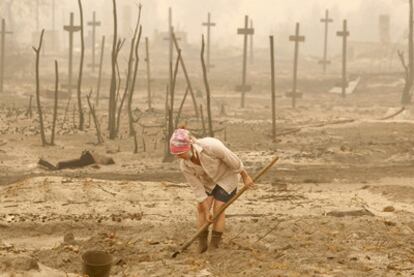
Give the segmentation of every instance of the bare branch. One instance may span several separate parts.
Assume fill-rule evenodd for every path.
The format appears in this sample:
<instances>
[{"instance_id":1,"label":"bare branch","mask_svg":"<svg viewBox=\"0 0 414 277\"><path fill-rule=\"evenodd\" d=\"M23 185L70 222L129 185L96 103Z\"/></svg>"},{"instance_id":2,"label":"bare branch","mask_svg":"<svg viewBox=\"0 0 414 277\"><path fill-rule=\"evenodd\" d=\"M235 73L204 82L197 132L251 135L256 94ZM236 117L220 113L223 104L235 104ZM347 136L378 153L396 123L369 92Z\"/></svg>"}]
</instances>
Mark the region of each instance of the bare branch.
<instances>
[{"instance_id":1,"label":"bare branch","mask_svg":"<svg viewBox=\"0 0 414 277\"><path fill-rule=\"evenodd\" d=\"M400 50L398 50L397 53L399 57L401 63L403 67L405 72L405 77L407 81L409 77L409 69L406 63L405 59L404 52Z\"/></svg>"}]
</instances>

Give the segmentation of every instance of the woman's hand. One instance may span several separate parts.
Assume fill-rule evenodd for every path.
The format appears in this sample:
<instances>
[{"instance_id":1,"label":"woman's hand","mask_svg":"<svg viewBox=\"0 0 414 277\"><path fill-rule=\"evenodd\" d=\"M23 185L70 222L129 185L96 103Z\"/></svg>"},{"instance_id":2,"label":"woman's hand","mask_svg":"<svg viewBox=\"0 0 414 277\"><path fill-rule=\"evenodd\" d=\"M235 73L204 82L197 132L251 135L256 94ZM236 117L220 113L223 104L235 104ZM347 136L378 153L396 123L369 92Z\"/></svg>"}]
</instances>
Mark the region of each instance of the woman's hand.
<instances>
[{"instance_id":1,"label":"woman's hand","mask_svg":"<svg viewBox=\"0 0 414 277\"><path fill-rule=\"evenodd\" d=\"M246 186L250 189L255 188L255 184L252 178L248 175L246 171L242 171L241 174L243 181L245 185Z\"/></svg>"},{"instance_id":2,"label":"woman's hand","mask_svg":"<svg viewBox=\"0 0 414 277\"><path fill-rule=\"evenodd\" d=\"M208 203L208 202L207 198L205 201L200 204L203 212L205 216L205 220L210 223L213 223L213 217L210 211Z\"/></svg>"},{"instance_id":3,"label":"woman's hand","mask_svg":"<svg viewBox=\"0 0 414 277\"><path fill-rule=\"evenodd\" d=\"M210 223L211 223L215 222L213 221L213 217L212 214L208 211L206 212L205 213L205 217L206 215L205 220Z\"/></svg>"}]
</instances>

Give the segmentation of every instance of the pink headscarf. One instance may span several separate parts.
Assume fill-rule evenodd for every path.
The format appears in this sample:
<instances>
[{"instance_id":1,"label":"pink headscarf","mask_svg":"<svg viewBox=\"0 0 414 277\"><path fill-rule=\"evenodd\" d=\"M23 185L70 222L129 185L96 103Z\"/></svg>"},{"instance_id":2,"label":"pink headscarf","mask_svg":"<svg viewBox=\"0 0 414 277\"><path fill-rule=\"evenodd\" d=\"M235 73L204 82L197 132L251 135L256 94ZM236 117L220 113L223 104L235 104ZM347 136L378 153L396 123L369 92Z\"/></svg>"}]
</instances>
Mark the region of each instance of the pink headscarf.
<instances>
[{"instance_id":1,"label":"pink headscarf","mask_svg":"<svg viewBox=\"0 0 414 277\"><path fill-rule=\"evenodd\" d=\"M175 155L187 152L192 149L191 148L192 141L189 130L184 129L179 128L181 129L176 129L172 135L170 141L170 153L174 155Z\"/></svg>"}]
</instances>

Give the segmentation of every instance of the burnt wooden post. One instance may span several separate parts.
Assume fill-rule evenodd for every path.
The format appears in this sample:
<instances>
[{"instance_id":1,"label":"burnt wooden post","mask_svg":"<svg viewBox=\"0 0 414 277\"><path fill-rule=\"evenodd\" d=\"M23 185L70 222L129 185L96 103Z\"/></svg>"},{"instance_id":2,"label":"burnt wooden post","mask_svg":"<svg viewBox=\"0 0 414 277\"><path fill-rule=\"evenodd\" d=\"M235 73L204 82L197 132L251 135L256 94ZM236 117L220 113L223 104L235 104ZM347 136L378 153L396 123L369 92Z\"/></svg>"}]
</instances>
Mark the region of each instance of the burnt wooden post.
<instances>
[{"instance_id":1,"label":"burnt wooden post","mask_svg":"<svg viewBox=\"0 0 414 277\"><path fill-rule=\"evenodd\" d=\"M96 103L96 107L99 107L100 92L102 77L103 64L105 47L105 36L102 37L101 48L100 59L99 64L98 81L97 88Z\"/></svg>"},{"instance_id":2,"label":"burnt wooden post","mask_svg":"<svg viewBox=\"0 0 414 277\"><path fill-rule=\"evenodd\" d=\"M254 62L254 40L253 36L254 35L250 36L250 64L253 64ZM254 29L253 22L253 20L250 20L250 29Z\"/></svg>"},{"instance_id":3,"label":"burnt wooden post","mask_svg":"<svg viewBox=\"0 0 414 277\"><path fill-rule=\"evenodd\" d=\"M96 39L96 28L102 25L100 21L96 21L96 13L94 10L93 14L93 18L92 21L88 22L88 26L91 26L92 28L92 63L88 66L92 68L92 72L96 71L95 70L95 67L99 67L98 66L95 61Z\"/></svg>"},{"instance_id":4,"label":"burnt wooden post","mask_svg":"<svg viewBox=\"0 0 414 277\"><path fill-rule=\"evenodd\" d=\"M327 65L331 64L330 63L330 59L329 61L327 57L328 43L328 31L329 23L333 23L333 19L329 18L329 10L326 10L325 13L325 18L323 18L320 20L325 26L324 45L323 59L318 62L323 66L323 72L326 73Z\"/></svg>"},{"instance_id":5,"label":"burnt wooden post","mask_svg":"<svg viewBox=\"0 0 414 277\"><path fill-rule=\"evenodd\" d=\"M346 73L347 65L347 38L350 34L350 33L347 28L347 20L343 20L343 27L342 31L337 31L337 36L342 37L342 83L341 88L342 86L342 97L345 98L346 96L347 80L347 71Z\"/></svg>"},{"instance_id":6,"label":"burnt wooden post","mask_svg":"<svg viewBox=\"0 0 414 277\"><path fill-rule=\"evenodd\" d=\"M274 53L274 37L270 35L270 46L271 66L271 91L272 111L272 138L274 142L276 139L276 107L275 82L275 72Z\"/></svg>"},{"instance_id":7,"label":"burnt wooden post","mask_svg":"<svg viewBox=\"0 0 414 277\"><path fill-rule=\"evenodd\" d=\"M305 37L304 36L300 36L300 24L296 22L296 28L295 35L289 37L289 40L295 42L294 59L293 77L293 81L292 92L287 95L287 96L292 98L292 107L295 108L296 106L296 97L301 97L301 93L297 93L297 77L298 65L299 47L299 43L305 41Z\"/></svg>"},{"instance_id":8,"label":"burnt wooden post","mask_svg":"<svg viewBox=\"0 0 414 277\"><path fill-rule=\"evenodd\" d=\"M146 58L145 58L147 73L147 82L148 100L148 109L151 110L152 108L151 83L151 76L150 63L149 44L148 37L145 38L145 42Z\"/></svg>"},{"instance_id":9,"label":"burnt wooden post","mask_svg":"<svg viewBox=\"0 0 414 277\"><path fill-rule=\"evenodd\" d=\"M55 137L55 130L57 117L58 109L58 96L59 82L59 78L58 63L56 59L55 61L55 89L54 104L54 108L52 126L51 137L50 144L53 145L54 145Z\"/></svg>"},{"instance_id":10,"label":"burnt wooden post","mask_svg":"<svg viewBox=\"0 0 414 277\"><path fill-rule=\"evenodd\" d=\"M69 25L64 25L64 30L68 32L69 34L69 55L68 76L68 83L66 86L68 89L71 98L73 85L72 85L73 65L73 37L75 32L79 32L81 30L81 26L75 26L74 23L74 13L70 13L70 21Z\"/></svg>"},{"instance_id":11,"label":"burnt wooden post","mask_svg":"<svg viewBox=\"0 0 414 277\"><path fill-rule=\"evenodd\" d=\"M1 55L0 60L1 58L0 65L0 93L3 93L4 78L4 74L5 56L5 38L6 34L12 34L12 32L7 32L6 29L6 23L5 19L2 19L1 34Z\"/></svg>"},{"instance_id":12,"label":"burnt wooden post","mask_svg":"<svg viewBox=\"0 0 414 277\"><path fill-rule=\"evenodd\" d=\"M211 27L215 27L217 23L211 22L211 15L209 12L208 15L207 22L203 22L202 25L207 27L207 71L209 71L209 69L214 67L215 66L211 64L210 59L211 40Z\"/></svg>"},{"instance_id":13,"label":"burnt wooden post","mask_svg":"<svg viewBox=\"0 0 414 277\"><path fill-rule=\"evenodd\" d=\"M247 54L248 40L248 36L254 34L254 29L249 28L248 24L249 22L247 14L245 17L245 21L244 28L239 28L237 32L237 34L242 35L244 36L243 57L243 64L242 79L242 83L241 85L236 87L236 90L242 93L241 102L241 107L244 108L245 104L245 93L251 90L251 86L250 85L246 85L247 63Z\"/></svg>"}]
</instances>

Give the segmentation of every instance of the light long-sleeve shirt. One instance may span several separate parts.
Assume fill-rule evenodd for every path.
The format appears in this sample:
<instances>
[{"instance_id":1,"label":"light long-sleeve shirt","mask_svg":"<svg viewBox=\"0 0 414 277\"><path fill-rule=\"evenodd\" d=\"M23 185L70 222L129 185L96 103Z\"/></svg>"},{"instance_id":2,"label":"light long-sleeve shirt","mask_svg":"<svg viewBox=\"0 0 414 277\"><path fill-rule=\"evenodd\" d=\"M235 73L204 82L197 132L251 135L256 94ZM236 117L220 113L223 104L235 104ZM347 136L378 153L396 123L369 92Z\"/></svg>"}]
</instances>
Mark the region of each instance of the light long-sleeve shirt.
<instances>
[{"instance_id":1,"label":"light long-sleeve shirt","mask_svg":"<svg viewBox=\"0 0 414 277\"><path fill-rule=\"evenodd\" d=\"M189 160L181 160L180 167L187 181L192 187L198 202L203 202L208 196L206 192L210 192L214 189L215 185L219 185L221 187L228 193L230 193L236 189L239 182L240 174L244 169L242 161L218 139L208 137L196 140L193 144L193 148L195 153L200 159L201 166L193 163Z\"/></svg>"}]
</instances>

